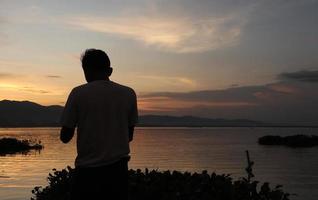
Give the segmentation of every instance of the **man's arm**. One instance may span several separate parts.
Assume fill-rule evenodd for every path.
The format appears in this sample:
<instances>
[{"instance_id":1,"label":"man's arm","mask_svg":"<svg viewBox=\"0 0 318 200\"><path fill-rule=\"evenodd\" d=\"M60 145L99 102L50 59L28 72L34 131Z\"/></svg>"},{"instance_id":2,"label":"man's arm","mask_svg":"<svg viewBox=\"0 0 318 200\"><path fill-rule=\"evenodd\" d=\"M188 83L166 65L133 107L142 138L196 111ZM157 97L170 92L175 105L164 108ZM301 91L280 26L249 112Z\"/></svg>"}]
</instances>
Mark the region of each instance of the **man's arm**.
<instances>
[{"instance_id":1,"label":"man's arm","mask_svg":"<svg viewBox=\"0 0 318 200\"><path fill-rule=\"evenodd\" d=\"M60 131L60 139L63 143L67 143L73 138L75 130L75 128L70 128L63 126Z\"/></svg>"},{"instance_id":2,"label":"man's arm","mask_svg":"<svg viewBox=\"0 0 318 200\"><path fill-rule=\"evenodd\" d=\"M63 143L67 143L73 138L78 119L78 113L76 97L75 89L73 89L69 95L62 114L61 119L61 125L62 127L60 131L60 139Z\"/></svg>"},{"instance_id":3,"label":"man's arm","mask_svg":"<svg viewBox=\"0 0 318 200\"><path fill-rule=\"evenodd\" d=\"M128 126L129 132L129 142L131 142L133 140L134 128L136 126L130 126L129 128Z\"/></svg>"},{"instance_id":4,"label":"man's arm","mask_svg":"<svg viewBox=\"0 0 318 200\"><path fill-rule=\"evenodd\" d=\"M137 98L135 93L132 89L132 93L131 97L132 97L131 103L132 101L131 108L129 115L128 127L129 133L129 141L130 143L133 139L134 130L135 126L138 121L138 115L137 102Z\"/></svg>"}]
</instances>

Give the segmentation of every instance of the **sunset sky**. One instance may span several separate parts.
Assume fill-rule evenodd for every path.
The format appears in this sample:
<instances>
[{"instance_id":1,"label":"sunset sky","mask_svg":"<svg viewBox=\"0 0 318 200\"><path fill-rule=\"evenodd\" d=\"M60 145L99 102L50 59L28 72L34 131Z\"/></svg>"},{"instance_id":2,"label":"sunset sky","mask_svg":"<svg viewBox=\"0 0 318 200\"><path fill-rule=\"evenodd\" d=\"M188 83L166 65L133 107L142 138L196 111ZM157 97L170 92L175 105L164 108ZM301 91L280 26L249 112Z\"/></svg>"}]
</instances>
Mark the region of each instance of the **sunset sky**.
<instances>
[{"instance_id":1,"label":"sunset sky","mask_svg":"<svg viewBox=\"0 0 318 200\"><path fill-rule=\"evenodd\" d=\"M193 0L95 0L87 1L79 0L55 1L41 0L0 0L0 99L27 100L46 105L58 104L63 106L70 89L85 82L80 63L80 55L87 48L96 48L106 50L111 60L111 64L114 69L112 80L134 88L138 96L140 114L192 115L215 118L245 118L266 121L318 124L318 0L312 0Z\"/></svg>"}]
</instances>

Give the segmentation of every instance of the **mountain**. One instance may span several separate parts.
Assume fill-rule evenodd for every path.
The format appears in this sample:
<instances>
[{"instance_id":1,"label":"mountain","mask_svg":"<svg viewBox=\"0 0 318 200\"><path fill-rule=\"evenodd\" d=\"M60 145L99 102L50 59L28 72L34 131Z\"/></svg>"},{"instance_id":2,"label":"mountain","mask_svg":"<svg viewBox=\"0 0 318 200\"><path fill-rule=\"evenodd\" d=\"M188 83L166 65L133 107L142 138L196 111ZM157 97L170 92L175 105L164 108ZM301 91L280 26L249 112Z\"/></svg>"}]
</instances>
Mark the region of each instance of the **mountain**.
<instances>
[{"instance_id":1,"label":"mountain","mask_svg":"<svg viewBox=\"0 0 318 200\"><path fill-rule=\"evenodd\" d=\"M59 126L59 122L60 116L63 110L62 106L55 105L51 106L43 106L39 104L33 102L27 101L18 101L2 100L0 103L0 127L18 127L55 126ZM241 119L236 119L232 120L224 119L213 119L190 116L173 116L151 115L145 115L139 117L139 122L138 126L162 126L175 127L179 126L190 127L217 127L236 126L240 127L245 126L250 127L261 126L265 125L261 122L256 121Z\"/></svg>"},{"instance_id":2,"label":"mountain","mask_svg":"<svg viewBox=\"0 0 318 200\"><path fill-rule=\"evenodd\" d=\"M265 125L261 122L256 121L241 119L236 119L232 120L226 119L215 119L205 118L190 116L176 116L156 115L145 115L140 117L138 126L156 126L177 127L181 127L179 126L188 127L249 127L260 126Z\"/></svg>"},{"instance_id":3,"label":"mountain","mask_svg":"<svg viewBox=\"0 0 318 200\"><path fill-rule=\"evenodd\" d=\"M33 102L27 101L16 101L4 100L0 102L0 127L19 127L28 126L26 127L33 126L57 126L59 122L59 117L62 113L63 107L55 105L53 106L43 106Z\"/></svg>"}]
</instances>

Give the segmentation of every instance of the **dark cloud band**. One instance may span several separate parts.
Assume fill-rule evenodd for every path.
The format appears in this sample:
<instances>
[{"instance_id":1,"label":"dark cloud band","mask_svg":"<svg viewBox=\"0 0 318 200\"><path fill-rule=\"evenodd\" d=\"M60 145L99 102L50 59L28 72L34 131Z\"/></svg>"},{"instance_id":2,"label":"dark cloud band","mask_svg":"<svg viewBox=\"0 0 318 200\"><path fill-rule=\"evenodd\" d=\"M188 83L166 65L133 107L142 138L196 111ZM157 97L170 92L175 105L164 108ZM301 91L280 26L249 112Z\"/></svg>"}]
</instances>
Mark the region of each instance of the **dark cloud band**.
<instances>
[{"instance_id":1,"label":"dark cloud band","mask_svg":"<svg viewBox=\"0 0 318 200\"><path fill-rule=\"evenodd\" d=\"M301 71L285 73L282 73L278 75L278 78L282 80L291 80L305 82L318 82L318 70L312 71L303 70Z\"/></svg>"}]
</instances>

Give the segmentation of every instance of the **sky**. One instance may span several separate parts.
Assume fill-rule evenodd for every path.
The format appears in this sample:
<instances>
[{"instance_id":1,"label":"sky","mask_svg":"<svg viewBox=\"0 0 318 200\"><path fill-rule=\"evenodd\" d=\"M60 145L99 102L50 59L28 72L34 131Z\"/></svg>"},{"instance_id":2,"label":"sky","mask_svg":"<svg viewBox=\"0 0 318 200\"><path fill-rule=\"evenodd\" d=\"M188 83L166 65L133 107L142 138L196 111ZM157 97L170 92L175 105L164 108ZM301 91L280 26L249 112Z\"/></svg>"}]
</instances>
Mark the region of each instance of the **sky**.
<instances>
[{"instance_id":1,"label":"sky","mask_svg":"<svg viewBox=\"0 0 318 200\"><path fill-rule=\"evenodd\" d=\"M273 122L280 122L318 124L318 11L318 0L218 0L93 0L89 1L77 0L60 1L36 0L0 0L0 99L35 101L43 105L64 104L71 89L76 86L85 83L80 61L81 53L88 48L103 49L109 56L114 70L111 80L131 87L137 92L139 112L143 114L188 115L215 118L242 118Z\"/></svg>"}]
</instances>

